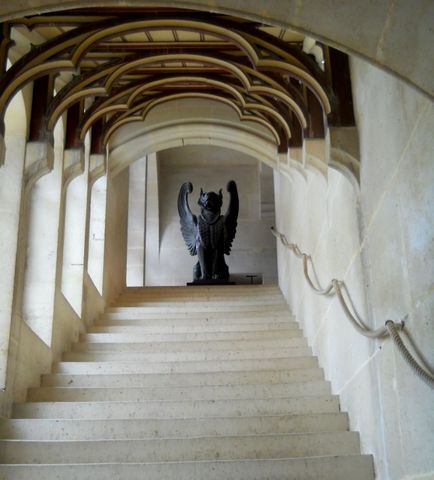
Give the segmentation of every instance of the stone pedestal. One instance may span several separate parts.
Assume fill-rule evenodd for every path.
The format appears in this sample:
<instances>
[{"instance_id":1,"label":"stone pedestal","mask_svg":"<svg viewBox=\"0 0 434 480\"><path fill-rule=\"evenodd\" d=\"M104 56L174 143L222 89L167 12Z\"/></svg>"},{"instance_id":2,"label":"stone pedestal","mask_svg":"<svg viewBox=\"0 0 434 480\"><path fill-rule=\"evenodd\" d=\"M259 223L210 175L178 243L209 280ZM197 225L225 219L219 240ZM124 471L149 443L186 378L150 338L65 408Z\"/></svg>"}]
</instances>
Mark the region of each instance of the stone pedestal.
<instances>
[{"instance_id":1,"label":"stone pedestal","mask_svg":"<svg viewBox=\"0 0 434 480\"><path fill-rule=\"evenodd\" d=\"M222 285L236 285L236 283L234 282L222 280L209 279L211 280L199 280L191 282L189 282L185 285L190 286L203 286Z\"/></svg>"}]
</instances>

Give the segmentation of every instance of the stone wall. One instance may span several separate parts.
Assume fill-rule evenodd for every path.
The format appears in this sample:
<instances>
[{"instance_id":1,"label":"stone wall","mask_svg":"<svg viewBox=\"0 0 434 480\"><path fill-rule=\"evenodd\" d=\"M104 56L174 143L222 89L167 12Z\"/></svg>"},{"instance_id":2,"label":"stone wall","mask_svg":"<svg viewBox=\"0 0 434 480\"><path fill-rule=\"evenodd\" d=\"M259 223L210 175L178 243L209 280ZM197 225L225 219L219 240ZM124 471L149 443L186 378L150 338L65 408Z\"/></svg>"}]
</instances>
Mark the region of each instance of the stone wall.
<instances>
[{"instance_id":1,"label":"stone wall","mask_svg":"<svg viewBox=\"0 0 434 480\"><path fill-rule=\"evenodd\" d=\"M357 311L371 328L380 327L388 318L398 321L405 317L409 334L430 365L434 365L434 329L433 250L434 164L432 154L432 133L434 129L434 107L426 98L401 82L362 61L352 59L352 71L355 105L360 137L361 157L361 180L360 191L340 173L329 169L327 180L319 174L294 175L291 183L284 175L275 174L277 228L313 257L319 282L324 286L332 278L344 279ZM360 336L348 323L341 310L336 298L319 297L310 290L303 278L301 262L279 244L278 249L279 283L332 384L334 392L340 395L342 408L350 413L351 428L360 431L363 451L374 453L378 479L431 479L434 471L433 443L434 419L433 413L434 393L413 374L393 347L390 339L373 341Z\"/></svg>"},{"instance_id":2,"label":"stone wall","mask_svg":"<svg viewBox=\"0 0 434 480\"><path fill-rule=\"evenodd\" d=\"M147 215L146 254L146 285L182 285L192 280L192 269L198 258L189 255L181 235L177 203L177 198L181 184L191 180L195 189L190 196L190 206L195 215L200 212L197 201L200 190L218 192L222 187L224 200L222 214L226 211L229 199L226 186L231 178L237 182L240 200L240 210L236 237L233 246L231 255L226 257L231 274L240 276L237 281L250 281L244 274L260 274L267 283L276 281L276 262L274 241L269 229L274 221L274 212L270 211L269 198L272 185L267 180L267 167L261 166L259 161L241 153L224 148L208 146L190 146L166 150L158 153L157 170L152 174L152 167L148 169L148 182L152 183L152 179L156 174L158 178L158 190L148 188L147 194L149 206ZM132 229L128 235L138 235Z\"/></svg>"},{"instance_id":3,"label":"stone wall","mask_svg":"<svg viewBox=\"0 0 434 480\"><path fill-rule=\"evenodd\" d=\"M429 364L434 365L434 168L433 154L434 104L401 82L362 62L353 60L352 67L357 121L361 140L361 203L365 228L362 243L362 249L369 274L367 281L373 324L378 327L388 318L399 320L406 317L406 327L415 345L424 353ZM393 348L388 340L372 363L377 371L384 425L385 451L384 461L389 478L431 478L434 474L434 414L434 392L417 379Z\"/></svg>"},{"instance_id":4,"label":"stone wall","mask_svg":"<svg viewBox=\"0 0 434 480\"><path fill-rule=\"evenodd\" d=\"M103 292L104 299L109 302L116 298L126 285L127 234L128 212L128 197L129 171L126 169L116 176L108 178L105 237L104 273Z\"/></svg>"}]
</instances>

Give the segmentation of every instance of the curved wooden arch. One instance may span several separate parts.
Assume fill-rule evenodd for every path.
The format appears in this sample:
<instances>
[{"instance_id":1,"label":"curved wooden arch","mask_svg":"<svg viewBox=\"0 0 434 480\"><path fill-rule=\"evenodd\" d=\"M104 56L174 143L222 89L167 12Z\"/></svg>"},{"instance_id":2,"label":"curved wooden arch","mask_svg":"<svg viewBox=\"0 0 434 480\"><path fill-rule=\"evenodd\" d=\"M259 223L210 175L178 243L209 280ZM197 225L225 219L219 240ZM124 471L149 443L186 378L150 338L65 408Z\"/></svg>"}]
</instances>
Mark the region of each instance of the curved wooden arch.
<instances>
[{"instance_id":1,"label":"curved wooden arch","mask_svg":"<svg viewBox=\"0 0 434 480\"><path fill-rule=\"evenodd\" d=\"M258 118L262 121L259 122L265 126L266 123L272 127L273 131L278 131L272 123L280 123L280 126L286 134L289 139L291 134L288 126L284 118L283 118L271 108L264 105L249 103L250 104L245 103L244 98L236 96L236 98L240 101L241 106L234 101L226 97L213 94L205 94L201 92L192 92L180 92L175 94L158 96L157 98L149 99L136 105L132 110L127 110L126 113L120 114L119 119L124 118L139 111L143 111L141 115L144 120L149 112L156 106L167 101L180 98L187 98L190 93L194 94L194 98L204 98L205 95L211 95L214 99L219 98L225 103L231 102L231 104L237 106L236 110L241 120L245 120L248 119L254 121ZM273 121L271 121L261 118L261 115L245 115L244 110L256 111L260 112L264 115L273 117ZM279 134L279 144L282 142Z\"/></svg>"},{"instance_id":2,"label":"curved wooden arch","mask_svg":"<svg viewBox=\"0 0 434 480\"><path fill-rule=\"evenodd\" d=\"M240 120L247 119L254 121L259 118L261 124L268 124L277 132L278 130L274 124L280 124L280 128L284 131L288 140L291 136L291 133L288 124L282 116L271 107L265 105L250 103L245 103L243 102L240 109L241 113ZM145 110L148 110L149 106L148 102L144 102L144 104L138 106L138 108L145 107ZM224 101L229 100L229 99L223 96L217 96ZM156 100L160 103L164 103L164 97ZM279 146L282 142L281 134L279 135ZM192 92L197 98L201 98L194 92ZM126 114L121 114L122 119ZM184 92L187 96L190 92ZM233 101L233 103L239 107L237 103ZM244 114L248 111L248 115ZM170 101L171 97L167 99ZM269 117L272 117L271 121ZM148 112L146 111L146 116Z\"/></svg>"},{"instance_id":3,"label":"curved wooden arch","mask_svg":"<svg viewBox=\"0 0 434 480\"><path fill-rule=\"evenodd\" d=\"M244 72L266 83L271 87L255 85L249 88L250 93L259 92L262 94L279 97L283 101L293 110L301 124L302 128L306 128L307 122L307 106L303 103L303 99L298 98L297 101L290 96L285 88L275 80L262 73L245 66L241 64L235 63L235 66ZM48 126L49 130L53 129L56 122L64 110L60 104L61 101L65 102L66 95L63 95L64 89L68 89L68 93L72 94L76 92L81 91L84 97L87 90L83 90L87 85L95 81L105 78L108 74L112 73L121 62L116 60L115 65L111 64L108 66L100 69L95 74L91 74L81 81L71 86L64 87L54 99L53 104L48 116ZM120 98L127 95L135 89L137 85L133 85L111 95L103 104L92 106L85 114L85 119L94 114L96 108L104 108L109 104L113 103Z\"/></svg>"},{"instance_id":4,"label":"curved wooden arch","mask_svg":"<svg viewBox=\"0 0 434 480\"><path fill-rule=\"evenodd\" d=\"M246 53L251 62L253 67L265 68L267 60L260 59L252 43L255 43L279 55L287 61L293 61L298 64L284 70L289 74L301 79L312 89L321 102L326 112L329 113L329 103L327 97L321 86L309 73L309 69L293 56L270 42L246 32L239 33L233 30L229 30L221 25L204 21L172 18L165 19L132 21L109 19L98 23L90 27L79 27L71 32L67 32L41 46L37 47L33 53L24 57L19 65L15 65L9 72L8 87L3 90L0 96L0 113L13 94L27 83L30 78L36 78L37 72L45 71L49 72L54 71L73 70L79 63L85 53L94 45L100 41L111 37L129 33L133 31L146 29L179 28L204 32L224 38L236 45ZM78 41L79 43L73 51L70 59L71 65L62 64L63 60L59 64L58 70L50 70L57 63L42 66L52 57L63 53L73 47ZM107 87L115 77L111 75Z\"/></svg>"},{"instance_id":5,"label":"curved wooden arch","mask_svg":"<svg viewBox=\"0 0 434 480\"><path fill-rule=\"evenodd\" d=\"M292 136L287 122L273 107L269 102L250 103L245 101L244 97L238 90L227 83L204 77L194 76L181 76L168 79L163 78L138 87L134 91L130 88L126 89L130 92L129 98L123 103L107 105L96 110L84 120L79 137L83 140L87 132L94 122L106 114L116 112L126 112L120 115L119 119L133 115L143 109L146 109L148 105L153 99L149 99L134 105L134 101L145 90L149 91L160 86L170 83L176 83L188 81L205 84L217 87L233 96L241 107L241 110L247 110L261 112L267 116L271 116L275 122L277 122L285 133L288 139ZM117 95L121 98L126 97L121 92Z\"/></svg>"},{"instance_id":6,"label":"curved wooden arch","mask_svg":"<svg viewBox=\"0 0 434 480\"><path fill-rule=\"evenodd\" d=\"M315 62L297 46L287 45L278 38L262 30L260 26L238 20L193 12L191 19L188 12L179 15L173 11L159 12L151 18L133 18L133 14L125 12L118 17L106 12L93 23L87 18L84 26L78 17L72 25L79 26L35 47L11 67L6 74L0 76L0 122L13 95L31 81L58 72L74 72L78 74L50 101L44 107L44 114L40 116L41 131L52 132L62 113L84 98L92 98L93 102L84 114L79 126L82 137L97 119L104 117L106 122L119 122L128 117L133 117L142 108L141 117L146 118L148 106L173 99L170 93L201 98L202 93L195 91L195 82L202 84L198 89L215 94L213 99L239 106L239 119L257 122L271 131L282 152L287 150L293 124L294 137L291 146L302 141L304 129L311 135L316 134L315 127L319 122L318 118L330 113L334 95L326 77ZM180 73L181 65L193 74L202 71L213 72L228 80L223 82L216 79L180 74L177 81L174 77ZM124 37L130 33L164 31L163 38L147 35ZM184 86L162 88L164 95L158 98L157 88L184 81ZM151 95L149 103L138 103L139 96ZM177 30L196 33L177 38ZM173 32L174 41L167 39L166 32ZM160 72L167 77L155 78Z\"/></svg>"},{"instance_id":7,"label":"curved wooden arch","mask_svg":"<svg viewBox=\"0 0 434 480\"><path fill-rule=\"evenodd\" d=\"M175 83L183 81L187 79L199 81L199 80L210 85L217 86L223 90L225 90L235 97L244 108L245 100L240 92L228 84L204 77L182 76L179 77L173 77L169 79L162 78L137 87L130 87L125 90L117 94L117 98L123 98L127 95L130 95L127 101L123 103L114 104L112 100L101 106L84 119L80 134L80 138L83 140L87 132L94 122L106 114L116 112L127 111L129 115L141 110L147 102L144 102L134 105L134 101L143 90L150 90L161 85L169 83ZM87 93L81 92L85 95Z\"/></svg>"},{"instance_id":8,"label":"curved wooden arch","mask_svg":"<svg viewBox=\"0 0 434 480\"><path fill-rule=\"evenodd\" d=\"M306 73L305 71L287 63L281 61L265 59L259 61L257 65L259 69L272 70L276 70L287 73L291 76L304 82L317 97L327 115L331 112L331 106L330 101L326 93L322 87L314 77Z\"/></svg>"},{"instance_id":9,"label":"curved wooden arch","mask_svg":"<svg viewBox=\"0 0 434 480\"><path fill-rule=\"evenodd\" d=\"M132 122L143 121L148 113L154 108L163 103L185 98L204 98L224 103L232 108L238 115L241 121L253 121L267 128L272 133L277 145L280 143L280 138L276 130L270 125L268 123L257 117L245 116L236 104L229 99L201 92L188 92L190 93L177 94L170 96L166 96L160 99L154 100L153 104L148 106L144 116L140 115L119 119L106 127L103 138L103 142L107 144L110 138L117 129L126 124Z\"/></svg>"},{"instance_id":10,"label":"curved wooden arch","mask_svg":"<svg viewBox=\"0 0 434 480\"><path fill-rule=\"evenodd\" d=\"M181 29L198 31L226 39L238 46L245 52L253 65L257 64L259 57L255 49L250 43L237 33L211 23L196 20L180 19L174 18L172 19L164 19L146 20L127 22L99 31L91 35L78 45L74 51L71 58L72 62L77 64L86 52L93 45L105 39L111 38L139 31L169 29Z\"/></svg>"},{"instance_id":11,"label":"curved wooden arch","mask_svg":"<svg viewBox=\"0 0 434 480\"><path fill-rule=\"evenodd\" d=\"M176 54L166 54L140 58L125 65L118 67L107 79L104 86L109 89L118 78L132 69L156 63L179 62L186 62L216 66L224 69L233 74L237 78L238 78L245 88L249 87L250 83L248 78L243 71L233 64L216 57L208 55L178 53Z\"/></svg>"},{"instance_id":12,"label":"curved wooden arch","mask_svg":"<svg viewBox=\"0 0 434 480\"><path fill-rule=\"evenodd\" d=\"M195 75L184 75L168 78L164 78L146 83L136 88L129 96L127 102L129 106L133 105L135 100L142 94L147 91L162 86L175 83L192 82L215 86L227 91L239 100L240 103L244 104L244 99L242 95L238 90L234 88L228 83L226 83L203 76Z\"/></svg>"}]
</instances>

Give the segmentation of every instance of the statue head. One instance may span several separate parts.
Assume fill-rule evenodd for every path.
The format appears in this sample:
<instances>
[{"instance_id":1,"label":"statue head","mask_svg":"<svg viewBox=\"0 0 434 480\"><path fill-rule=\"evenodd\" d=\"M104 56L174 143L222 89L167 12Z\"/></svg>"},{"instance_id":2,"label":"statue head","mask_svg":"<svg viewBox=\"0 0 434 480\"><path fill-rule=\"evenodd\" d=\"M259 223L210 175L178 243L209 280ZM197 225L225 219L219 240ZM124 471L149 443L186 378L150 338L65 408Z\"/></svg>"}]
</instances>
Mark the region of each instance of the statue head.
<instances>
[{"instance_id":1,"label":"statue head","mask_svg":"<svg viewBox=\"0 0 434 480\"><path fill-rule=\"evenodd\" d=\"M222 191L220 188L219 194L212 192L205 192L201 189L199 198L198 203L200 207L204 209L214 213L218 213L222 206Z\"/></svg>"}]
</instances>

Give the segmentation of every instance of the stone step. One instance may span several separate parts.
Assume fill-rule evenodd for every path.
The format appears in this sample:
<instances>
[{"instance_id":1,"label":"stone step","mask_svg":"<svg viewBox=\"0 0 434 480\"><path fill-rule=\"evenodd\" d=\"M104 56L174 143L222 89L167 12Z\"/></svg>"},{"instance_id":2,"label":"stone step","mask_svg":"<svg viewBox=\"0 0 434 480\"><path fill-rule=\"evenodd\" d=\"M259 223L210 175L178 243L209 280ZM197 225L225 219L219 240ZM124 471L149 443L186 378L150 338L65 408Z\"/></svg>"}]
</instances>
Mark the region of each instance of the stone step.
<instances>
[{"instance_id":1,"label":"stone step","mask_svg":"<svg viewBox=\"0 0 434 480\"><path fill-rule=\"evenodd\" d=\"M212 302L197 302L193 305L185 304L179 306L162 303L158 306L136 305L132 304L128 306L114 306L107 309L107 313L122 313L127 314L133 310L136 315L141 313L164 314L187 312L199 312L206 313L218 311L221 312L244 312L252 310L259 312L271 312L275 311L282 312L288 308L284 302L276 304L271 304L258 298L257 303L252 302L236 305L231 305L225 302L217 302L213 304Z\"/></svg>"},{"instance_id":2,"label":"stone step","mask_svg":"<svg viewBox=\"0 0 434 480\"><path fill-rule=\"evenodd\" d=\"M113 326L101 325L90 327L88 333L147 333L151 334L176 333L226 333L231 332L235 333L254 332L277 332L283 335L288 331L299 331L301 336L298 323L275 323L273 324L218 324L192 325L188 324L156 325L117 325Z\"/></svg>"},{"instance_id":3,"label":"stone step","mask_svg":"<svg viewBox=\"0 0 434 480\"><path fill-rule=\"evenodd\" d=\"M280 330L249 331L205 332L187 331L183 333L142 333L139 331L133 332L101 333L90 333L80 335L80 342L122 343L153 342L172 342L196 341L200 342L209 341L230 341L251 340L270 339L276 339L302 337L302 333L299 329Z\"/></svg>"},{"instance_id":4,"label":"stone step","mask_svg":"<svg viewBox=\"0 0 434 480\"><path fill-rule=\"evenodd\" d=\"M263 383L273 384L278 383L288 383L320 380L324 378L323 371L318 368L300 368L288 370L250 370L210 372L159 374L152 373L148 374L89 374L85 375L63 374L48 374L42 376L42 386L60 386L93 387L98 388L115 387L124 388L146 386L188 386L211 385L245 385Z\"/></svg>"},{"instance_id":5,"label":"stone step","mask_svg":"<svg viewBox=\"0 0 434 480\"><path fill-rule=\"evenodd\" d=\"M109 314L101 315L96 323L97 326L134 325L158 326L167 325L171 326L178 325L187 325L191 327L195 327L201 325L240 325L248 324L252 325L256 324L271 325L279 324L288 326L290 328L295 328L299 326L297 322L293 321L288 315L277 313L266 315L262 314L253 315L250 311L248 315L217 315L213 314L207 315L202 314L198 315L162 315L158 316L154 315L150 315L136 318L127 318L124 316L115 314L107 315Z\"/></svg>"},{"instance_id":6,"label":"stone step","mask_svg":"<svg viewBox=\"0 0 434 480\"><path fill-rule=\"evenodd\" d=\"M102 418L111 419L118 418L184 418L236 416L284 415L289 413L293 415L315 413L339 413L339 403L337 397L330 395L319 395L314 397L290 397L266 399L233 399L182 401L173 401L169 400L161 401L136 402L130 401L94 402L28 402L14 405L13 412L13 418L70 418L83 419Z\"/></svg>"},{"instance_id":7,"label":"stone step","mask_svg":"<svg viewBox=\"0 0 434 480\"><path fill-rule=\"evenodd\" d=\"M225 285L176 285L165 287L128 287L118 296L129 295L139 295L143 297L150 296L150 297L167 296L172 297L175 295L185 295L189 296L200 295L207 295L211 294L216 296L221 295L242 295L257 294L257 295L269 293L280 293L280 288L275 284L270 283L268 284L253 284Z\"/></svg>"},{"instance_id":8,"label":"stone step","mask_svg":"<svg viewBox=\"0 0 434 480\"><path fill-rule=\"evenodd\" d=\"M245 435L281 433L302 433L344 431L348 431L348 416L343 413L325 413L305 415L280 415L241 417L150 419L90 419L86 420L74 419L8 419L0 420L0 438L8 439L47 440L87 440L110 439L136 439L166 437L179 437Z\"/></svg>"},{"instance_id":9,"label":"stone step","mask_svg":"<svg viewBox=\"0 0 434 480\"><path fill-rule=\"evenodd\" d=\"M198 296L201 297L206 296L221 297L225 298L230 297L257 296L275 294L281 295L280 288L276 285L271 284L267 285L233 285L199 286L147 287L128 287L119 295L118 300L127 295L134 295L143 298L173 298L179 296L190 298Z\"/></svg>"},{"instance_id":10,"label":"stone step","mask_svg":"<svg viewBox=\"0 0 434 480\"><path fill-rule=\"evenodd\" d=\"M199 480L203 479L212 480L262 480L266 479L279 480L370 480L374 478L374 470L372 456L368 455L336 455L306 458L294 458L224 461L178 462L141 464L133 463L80 464L60 465L20 465L0 466L0 473L2 480L105 480L109 479L148 480Z\"/></svg>"},{"instance_id":11,"label":"stone step","mask_svg":"<svg viewBox=\"0 0 434 480\"><path fill-rule=\"evenodd\" d=\"M111 311L112 309L135 308L146 309L150 308L163 310L167 308L173 310L177 309L182 310L194 311L201 310L218 309L223 306L227 310L254 310L258 305L262 311L264 306L268 306L272 309L276 307L281 308L286 308L287 304L283 300L281 295L270 295L262 297L255 296L240 298L216 298L212 297L196 299L186 298L182 299L178 298L158 300L159 299L145 299L138 297L123 297L116 302L116 306L109 307Z\"/></svg>"},{"instance_id":12,"label":"stone step","mask_svg":"<svg viewBox=\"0 0 434 480\"><path fill-rule=\"evenodd\" d=\"M196 461L201 461L213 459L224 460L267 458L276 458L356 454L360 448L358 434L353 432L327 432L325 433L254 435L246 436L207 436L191 438L174 438L135 440L56 441L0 440L0 458L3 463L36 463L45 464L58 463L60 458L63 463L149 462Z\"/></svg>"},{"instance_id":13,"label":"stone step","mask_svg":"<svg viewBox=\"0 0 434 480\"><path fill-rule=\"evenodd\" d=\"M107 351L108 352L141 352L145 353L156 352L173 352L204 351L247 350L277 348L306 347L307 343L304 337L299 337L266 339L262 340L214 341L206 341L202 342L196 341L190 342L186 341L182 342L153 342L131 343L93 343L83 342L72 344L72 351L79 352Z\"/></svg>"},{"instance_id":14,"label":"stone step","mask_svg":"<svg viewBox=\"0 0 434 480\"><path fill-rule=\"evenodd\" d=\"M287 369L292 368L308 368L317 367L317 358L310 356L302 356L300 357L269 359L253 359L209 361L158 362L152 363L119 361L117 362L59 362L53 365L53 373L90 374L122 374L153 373L157 374L166 373L185 373L208 372L251 370Z\"/></svg>"},{"instance_id":15,"label":"stone step","mask_svg":"<svg viewBox=\"0 0 434 480\"><path fill-rule=\"evenodd\" d=\"M107 352L70 352L63 355L63 361L91 362L94 361L100 362L131 361L156 362L173 362L196 361L221 361L251 359L263 359L286 358L307 356L312 353L310 347L290 347L288 348L248 349L213 351L202 351L166 352Z\"/></svg>"},{"instance_id":16,"label":"stone step","mask_svg":"<svg viewBox=\"0 0 434 480\"><path fill-rule=\"evenodd\" d=\"M203 291L197 290L192 293L191 290L184 290L178 291L174 290L169 294L166 292L151 292L148 294L141 292L124 291L116 300L116 305L123 300L131 298L146 301L176 301L180 300L193 301L197 299L226 302L227 301L243 301L246 299L254 299L258 298L271 299L278 299L282 302L282 295L279 290L267 289L255 289L251 290L247 289L240 289L232 294L230 290L222 291Z\"/></svg>"},{"instance_id":17,"label":"stone step","mask_svg":"<svg viewBox=\"0 0 434 480\"><path fill-rule=\"evenodd\" d=\"M274 397L282 397L324 395L330 394L330 384L324 380L289 384L216 385L210 386L160 387L101 388L59 387L47 387L29 388L27 400L37 402L48 401L57 402L66 401L70 402L93 401L153 401L169 399L176 400L209 400L231 398L241 399L246 398L265 399Z\"/></svg>"},{"instance_id":18,"label":"stone step","mask_svg":"<svg viewBox=\"0 0 434 480\"><path fill-rule=\"evenodd\" d=\"M41 376L41 387L28 389L28 402L14 405L13 418L0 420L0 461L7 465L0 466L1 479L121 479L214 480L294 479L373 480L372 457L359 455L360 447L357 433L348 432L348 416L340 412L338 398L330 394L330 388L298 325L290 314L277 286L245 286L213 287L128 288L87 333L53 367L52 374Z\"/></svg>"},{"instance_id":19,"label":"stone step","mask_svg":"<svg viewBox=\"0 0 434 480\"><path fill-rule=\"evenodd\" d=\"M234 318L246 316L258 317L277 316L284 316L287 318L293 318L293 316L288 309L287 305L283 304L278 307L276 306L263 309L258 308L258 305L246 306L242 309L223 311L218 306L212 310L203 311L199 310L184 308L174 312L167 311L164 307L158 309L156 316L168 316L176 318L181 317L189 317L193 318L198 317L210 317L221 318L232 317ZM116 310L117 304L109 307L102 314L103 316L118 315L120 314ZM129 315L133 314L136 309L127 307L122 309L124 313ZM146 315L150 314L146 308L140 308L139 313Z\"/></svg>"}]
</instances>

